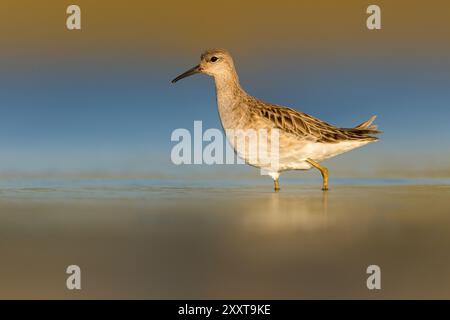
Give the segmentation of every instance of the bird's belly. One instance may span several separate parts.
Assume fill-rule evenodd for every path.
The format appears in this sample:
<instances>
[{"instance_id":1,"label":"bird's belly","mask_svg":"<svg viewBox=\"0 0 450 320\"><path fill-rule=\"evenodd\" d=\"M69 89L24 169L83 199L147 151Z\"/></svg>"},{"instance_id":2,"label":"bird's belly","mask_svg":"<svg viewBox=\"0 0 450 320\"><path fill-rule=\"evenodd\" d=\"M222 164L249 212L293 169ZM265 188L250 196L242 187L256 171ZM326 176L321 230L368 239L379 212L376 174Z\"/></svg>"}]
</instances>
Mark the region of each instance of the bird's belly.
<instances>
[{"instance_id":1,"label":"bird's belly","mask_svg":"<svg viewBox=\"0 0 450 320\"><path fill-rule=\"evenodd\" d=\"M369 143L369 141L344 141L336 143L326 143L318 142L310 137L302 137L277 129L277 134L273 135L273 127L268 126L266 122L259 118L253 118L241 113L236 113L232 112L228 113L221 112L221 118L222 124L227 133L228 140L240 158L244 159L245 162L256 167L265 168L274 164L274 157L277 157L276 165L278 165L279 171L290 170L303 170L310 169L311 165L305 160L308 159L319 161L330 158L358 147ZM241 130L245 137L245 143L239 142L234 135ZM260 132L266 132L266 137L260 137ZM252 142L250 137L252 134L257 136ZM228 134L230 129L232 134L231 140ZM277 143L274 144L272 140L276 138ZM261 154L267 155L261 159ZM278 145L278 148L274 148L274 146Z\"/></svg>"},{"instance_id":2,"label":"bird's belly","mask_svg":"<svg viewBox=\"0 0 450 320\"><path fill-rule=\"evenodd\" d=\"M304 140L306 141L292 143L285 148L280 146L280 166L283 170L296 169L308 169L312 167L306 162L306 159L311 159L317 161L321 161L338 155L369 143L369 141L345 141L337 143L324 143Z\"/></svg>"},{"instance_id":3,"label":"bird's belly","mask_svg":"<svg viewBox=\"0 0 450 320\"><path fill-rule=\"evenodd\" d=\"M324 143L318 142L305 138L303 139L289 135L280 135L278 142L278 150L271 149L272 143L269 134L267 142L258 140L256 149L249 146L252 144L248 144L243 148L236 143L236 141L229 141L240 157L247 163L254 166L268 169L269 165L274 165L275 162L278 167L277 171L294 170L306 170L312 167L306 160L311 159L317 161L321 161L325 159L330 158L369 143L369 141L345 141L337 143ZM261 148L265 151L266 157L261 160Z\"/></svg>"}]
</instances>

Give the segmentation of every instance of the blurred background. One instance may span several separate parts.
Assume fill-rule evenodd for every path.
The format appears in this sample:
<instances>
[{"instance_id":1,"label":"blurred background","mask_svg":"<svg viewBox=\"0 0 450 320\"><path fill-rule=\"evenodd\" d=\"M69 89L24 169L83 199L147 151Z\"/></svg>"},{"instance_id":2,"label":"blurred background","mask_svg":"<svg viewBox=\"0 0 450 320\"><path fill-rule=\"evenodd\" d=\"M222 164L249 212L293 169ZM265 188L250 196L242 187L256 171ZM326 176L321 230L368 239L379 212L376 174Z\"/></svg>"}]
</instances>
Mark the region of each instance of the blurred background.
<instances>
[{"instance_id":1,"label":"blurred background","mask_svg":"<svg viewBox=\"0 0 450 320\"><path fill-rule=\"evenodd\" d=\"M450 120L450 3L443 1L396 0L234 1L183 1L1 0L0 9L0 203L0 298L176 298L180 299L233 298L249 299L348 298L450 298L449 256ZM376 113L383 140L325 162L331 173L331 191L322 193L318 171L285 173L281 178L281 193L273 193L271 180L252 167L229 165L172 165L170 158L172 131L178 128L192 129L194 120L203 120L203 128L221 128L217 112L213 80L202 74L172 85L169 80L198 63L202 50L214 47L227 48L233 55L243 88L253 95L267 101L296 108L338 126L353 127ZM369 291L366 286L366 266L378 264L382 271L382 291ZM73 263L82 269L82 291L66 290L66 268ZM366 27L366 9L371 3L381 6L382 30L369 31ZM66 30L67 6L74 3L81 7L82 31Z\"/></svg>"},{"instance_id":2,"label":"blurred background","mask_svg":"<svg viewBox=\"0 0 450 320\"><path fill-rule=\"evenodd\" d=\"M214 170L214 179L259 176L254 169L243 166L185 166L175 167L170 160L170 133L177 128L193 128L193 120L202 120L204 128L221 128L216 108L213 80L202 74L174 85L169 82L172 78L197 63L202 50L213 47L224 47L233 54L242 85L250 94L270 102L290 106L342 127L354 126L376 113L379 126L383 132L382 141L333 159L329 164L334 177L385 178L450 178L449 152L450 44L449 4L441 1L376 1L382 11L382 30L371 31L366 28L366 9L371 1L245 1L212 2L208 1L175 2L153 1L76 1L82 11L82 31L66 30L66 8L72 1L20 1L4 0L0 7L0 37L2 41L0 60L0 170L1 176L80 175L105 177L136 177L154 179L208 179ZM293 173L285 178L308 176L303 173Z\"/></svg>"}]
</instances>

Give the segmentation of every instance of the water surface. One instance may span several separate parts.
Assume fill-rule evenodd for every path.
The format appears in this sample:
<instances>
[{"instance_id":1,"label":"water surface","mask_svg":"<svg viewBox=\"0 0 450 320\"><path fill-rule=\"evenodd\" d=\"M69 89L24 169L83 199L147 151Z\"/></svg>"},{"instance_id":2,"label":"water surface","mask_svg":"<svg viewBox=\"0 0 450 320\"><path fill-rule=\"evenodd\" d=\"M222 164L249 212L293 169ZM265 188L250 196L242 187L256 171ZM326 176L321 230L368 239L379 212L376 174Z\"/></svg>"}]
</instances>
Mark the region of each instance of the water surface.
<instances>
[{"instance_id":1,"label":"water surface","mask_svg":"<svg viewBox=\"0 0 450 320\"><path fill-rule=\"evenodd\" d=\"M323 193L317 185L286 183L280 193L274 193L267 184L253 186L249 184L222 186L176 183L136 180L104 180L42 181L16 180L2 182L0 190L0 252L2 259L0 266L0 298L181 298L186 299L231 298L255 299L260 298L450 298L450 185L423 181L419 184L376 182L359 184L346 181L337 182L329 192ZM65 268L72 263L82 268L82 291L67 291ZM380 265L382 272L382 291L369 291L366 287L366 267L372 264Z\"/></svg>"}]
</instances>

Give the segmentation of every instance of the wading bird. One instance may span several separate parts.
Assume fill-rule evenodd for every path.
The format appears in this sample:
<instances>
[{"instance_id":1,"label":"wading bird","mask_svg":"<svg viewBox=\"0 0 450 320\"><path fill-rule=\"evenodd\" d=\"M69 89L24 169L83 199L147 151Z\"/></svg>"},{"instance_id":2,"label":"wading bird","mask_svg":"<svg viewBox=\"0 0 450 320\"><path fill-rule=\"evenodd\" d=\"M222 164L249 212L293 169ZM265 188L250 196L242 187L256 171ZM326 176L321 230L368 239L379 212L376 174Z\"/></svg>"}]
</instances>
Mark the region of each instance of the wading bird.
<instances>
[{"instance_id":1,"label":"wading bird","mask_svg":"<svg viewBox=\"0 0 450 320\"><path fill-rule=\"evenodd\" d=\"M173 79L172 83L197 73L203 73L214 77L216 90L218 109L222 125L225 130L269 130L277 129L279 133L278 140L278 167L274 169L250 156L248 152L237 153L249 164L266 170L273 179L275 192L280 190L279 181L279 173L290 170L307 170L315 167L321 172L323 179L323 190L328 190L328 169L319 163L323 160L338 155L379 139L371 135L380 133L373 123L375 116L353 128L342 128L334 126L302 112L286 107L264 102L249 95L241 88L231 55L226 50L220 49L207 50L202 54L200 64L194 67ZM229 141L235 149L234 141Z\"/></svg>"}]
</instances>

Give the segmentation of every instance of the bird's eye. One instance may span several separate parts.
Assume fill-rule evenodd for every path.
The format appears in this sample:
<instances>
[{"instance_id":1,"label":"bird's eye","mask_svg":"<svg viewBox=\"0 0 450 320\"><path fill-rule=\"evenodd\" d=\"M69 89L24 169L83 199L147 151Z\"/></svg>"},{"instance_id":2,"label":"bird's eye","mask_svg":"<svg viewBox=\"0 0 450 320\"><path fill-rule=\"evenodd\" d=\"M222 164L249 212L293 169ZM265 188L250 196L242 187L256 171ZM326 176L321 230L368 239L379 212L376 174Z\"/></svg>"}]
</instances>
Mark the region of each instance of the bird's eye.
<instances>
[{"instance_id":1,"label":"bird's eye","mask_svg":"<svg viewBox=\"0 0 450 320\"><path fill-rule=\"evenodd\" d=\"M215 62L219 59L215 56L214 56L210 59L211 62Z\"/></svg>"}]
</instances>

